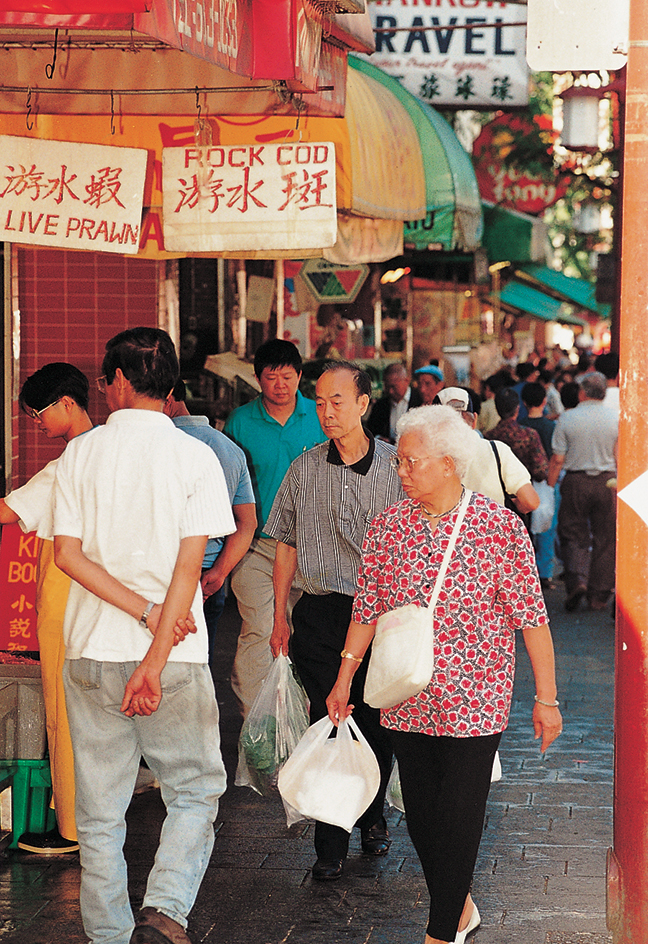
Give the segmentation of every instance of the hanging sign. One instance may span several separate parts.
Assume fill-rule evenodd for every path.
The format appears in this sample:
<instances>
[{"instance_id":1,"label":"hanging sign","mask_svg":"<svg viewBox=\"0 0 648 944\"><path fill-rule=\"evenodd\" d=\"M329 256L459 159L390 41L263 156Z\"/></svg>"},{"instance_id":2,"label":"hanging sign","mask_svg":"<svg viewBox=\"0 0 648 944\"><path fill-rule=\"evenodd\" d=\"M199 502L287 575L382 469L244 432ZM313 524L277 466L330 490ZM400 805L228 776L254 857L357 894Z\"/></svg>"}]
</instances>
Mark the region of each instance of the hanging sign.
<instances>
[{"instance_id":1,"label":"hanging sign","mask_svg":"<svg viewBox=\"0 0 648 944\"><path fill-rule=\"evenodd\" d=\"M408 91L434 106L492 110L527 105L529 96L529 75L525 57L526 8L522 5L491 0L376 0L369 8L375 32L376 51L371 57L372 64L399 80Z\"/></svg>"},{"instance_id":2,"label":"hanging sign","mask_svg":"<svg viewBox=\"0 0 648 944\"><path fill-rule=\"evenodd\" d=\"M529 118L523 115L502 115L485 125L473 145L473 163L482 200L507 208L530 214L539 214L566 194L568 187L568 177L560 177L552 165L553 145L555 138L551 116L539 115ZM530 166L528 170L505 165L504 157L516 151L519 143L524 142L527 148L534 138L537 142L535 165Z\"/></svg>"},{"instance_id":3,"label":"hanging sign","mask_svg":"<svg viewBox=\"0 0 648 944\"><path fill-rule=\"evenodd\" d=\"M10 136L0 136L0 238L7 242L130 254L138 253L147 160L147 150L124 148Z\"/></svg>"},{"instance_id":4,"label":"hanging sign","mask_svg":"<svg viewBox=\"0 0 648 944\"><path fill-rule=\"evenodd\" d=\"M329 247L335 243L337 228L335 168L335 145L330 142L289 142L230 146L167 148L163 150L163 222L165 250L181 252L214 252L292 249L296 250Z\"/></svg>"},{"instance_id":5,"label":"hanging sign","mask_svg":"<svg viewBox=\"0 0 648 944\"><path fill-rule=\"evenodd\" d=\"M301 277L317 301L321 303L332 304L340 304L353 302L356 298L369 273L369 267L365 264L352 265L348 266L330 262L324 259L310 259L303 263L299 271Z\"/></svg>"},{"instance_id":6,"label":"hanging sign","mask_svg":"<svg viewBox=\"0 0 648 944\"><path fill-rule=\"evenodd\" d=\"M18 524L8 524L1 527L0 554L0 651L37 651L39 647L36 632L36 578L38 554L40 543L34 532L25 535Z\"/></svg>"}]
</instances>

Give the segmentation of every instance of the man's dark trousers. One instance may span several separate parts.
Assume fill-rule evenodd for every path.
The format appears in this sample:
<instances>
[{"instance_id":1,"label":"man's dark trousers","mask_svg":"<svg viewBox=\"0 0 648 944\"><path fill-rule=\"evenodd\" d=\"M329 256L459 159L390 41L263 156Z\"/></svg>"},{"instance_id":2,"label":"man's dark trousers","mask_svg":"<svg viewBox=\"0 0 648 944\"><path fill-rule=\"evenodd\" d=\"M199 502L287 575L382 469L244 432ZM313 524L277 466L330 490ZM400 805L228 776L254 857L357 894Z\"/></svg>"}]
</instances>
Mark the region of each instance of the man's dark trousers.
<instances>
[{"instance_id":1,"label":"man's dark trousers","mask_svg":"<svg viewBox=\"0 0 648 944\"><path fill-rule=\"evenodd\" d=\"M340 659L352 613L353 597L337 593L314 595L304 593L293 609L292 618L291 657L310 700L310 724L327 715L326 700L336 681L340 665ZM356 824L361 829L368 829L382 820L386 790L391 770L392 752L387 730L380 725L380 712L364 703L363 694L370 649L353 677L349 703L354 705L353 718L374 751L380 768L381 778L380 786L375 798ZM346 859L350 833L339 827L317 821L315 829L315 848L318 858L326 862Z\"/></svg>"},{"instance_id":2,"label":"man's dark trousers","mask_svg":"<svg viewBox=\"0 0 648 944\"><path fill-rule=\"evenodd\" d=\"M606 483L614 475L609 471L590 476L584 472L567 472L561 486L561 502L558 519L558 531L562 558L565 570L565 582L567 593L571 593L579 586L587 587L589 600L605 602L614 588L615 582L616 494Z\"/></svg>"}]
</instances>

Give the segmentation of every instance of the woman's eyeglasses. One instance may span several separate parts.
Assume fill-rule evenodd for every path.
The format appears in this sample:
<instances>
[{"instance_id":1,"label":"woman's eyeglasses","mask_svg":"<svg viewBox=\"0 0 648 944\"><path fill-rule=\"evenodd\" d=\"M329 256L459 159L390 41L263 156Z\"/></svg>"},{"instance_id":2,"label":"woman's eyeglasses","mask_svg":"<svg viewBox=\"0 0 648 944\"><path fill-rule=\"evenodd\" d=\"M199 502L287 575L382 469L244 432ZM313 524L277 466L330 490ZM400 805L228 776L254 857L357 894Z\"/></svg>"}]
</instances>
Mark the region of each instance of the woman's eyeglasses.
<instances>
[{"instance_id":1,"label":"woman's eyeglasses","mask_svg":"<svg viewBox=\"0 0 648 944\"><path fill-rule=\"evenodd\" d=\"M411 473L414 469L415 463L419 462L425 459L434 458L429 456L419 457L414 458L410 457L396 455L392 455L389 460L393 469L397 470L402 467L408 472Z\"/></svg>"},{"instance_id":2,"label":"woman's eyeglasses","mask_svg":"<svg viewBox=\"0 0 648 944\"><path fill-rule=\"evenodd\" d=\"M107 378L104 374L95 379L95 384L98 390L101 394L105 395L106 391L107 382Z\"/></svg>"}]
</instances>

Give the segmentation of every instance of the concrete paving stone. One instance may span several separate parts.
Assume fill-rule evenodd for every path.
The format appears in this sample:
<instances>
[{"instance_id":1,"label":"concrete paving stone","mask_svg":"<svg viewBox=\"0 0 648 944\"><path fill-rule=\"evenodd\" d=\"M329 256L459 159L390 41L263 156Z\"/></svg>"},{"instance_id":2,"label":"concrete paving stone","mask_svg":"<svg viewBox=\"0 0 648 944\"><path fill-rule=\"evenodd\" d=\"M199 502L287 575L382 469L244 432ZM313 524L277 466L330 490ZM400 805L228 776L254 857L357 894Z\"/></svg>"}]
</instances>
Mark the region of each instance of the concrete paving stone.
<instances>
[{"instance_id":1,"label":"concrete paving stone","mask_svg":"<svg viewBox=\"0 0 648 944\"><path fill-rule=\"evenodd\" d=\"M613 656L612 621L599 614L564 614L562 589L549 602L556 650L559 696L565 719L565 735L543 756L534 740L531 719L534 687L528 660L520 644L511 723L500 748L505 779L492 788L474 883L474 893L482 914L482 925L469 944L612 944L605 925L605 853L612 840ZM263 798L247 788L234 787L240 720L228 681L238 628L235 606L229 600L219 631L217 689L221 712L222 745L229 786L219 805L214 853L190 920L190 936L199 944L422 944L429 903L426 886L401 813L390 808L387 817L393 841L388 857L374 858L362 856L358 829L350 837L350 856L342 879L333 883L314 883L310 870L315 858L312 823L303 822L288 829L280 798ZM79 871L78 856L48 860L11 851L0 862L0 944L85 944L77 902ZM165 811L158 790L134 798L129 810L126 848L133 907L140 905Z\"/></svg>"}]
</instances>

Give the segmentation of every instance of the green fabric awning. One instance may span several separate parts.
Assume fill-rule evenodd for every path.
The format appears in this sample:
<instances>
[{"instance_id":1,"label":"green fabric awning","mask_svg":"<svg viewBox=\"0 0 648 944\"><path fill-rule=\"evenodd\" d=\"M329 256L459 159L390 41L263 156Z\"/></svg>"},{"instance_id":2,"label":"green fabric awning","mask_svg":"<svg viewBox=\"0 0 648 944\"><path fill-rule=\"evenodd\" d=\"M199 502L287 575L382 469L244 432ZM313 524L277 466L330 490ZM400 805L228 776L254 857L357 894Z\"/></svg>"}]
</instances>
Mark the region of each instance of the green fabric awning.
<instances>
[{"instance_id":1,"label":"green fabric awning","mask_svg":"<svg viewBox=\"0 0 648 944\"><path fill-rule=\"evenodd\" d=\"M418 133L425 172L427 212L425 220L405 222L404 241L407 246L421 251L435 244L439 249L472 251L480 245L483 232L483 218L478 186L471 158L463 148L451 127L432 107L413 96L398 81L363 59L349 55L348 64L386 87L400 102L406 110Z\"/></svg>"},{"instance_id":2,"label":"green fabric awning","mask_svg":"<svg viewBox=\"0 0 648 944\"><path fill-rule=\"evenodd\" d=\"M596 300L596 289L595 285L585 280L568 276L563 273L545 266L533 265L524 265L515 273L515 277L529 282L537 288L546 289L560 300L565 300L580 308L591 312L602 318L610 318L611 307L609 304L599 304Z\"/></svg>"},{"instance_id":3,"label":"green fabric awning","mask_svg":"<svg viewBox=\"0 0 648 944\"><path fill-rule=\"evenodd\" d=\"M507 261L518 264L534 262L545 262L548 256L549 244L546 225L540 218L527 214L512 210L484 201L483 205L484 219L484 233L482 241L490 264Z\"/></svg>"},{"instance_id":4,"label":"green fabric awning","mask_svg":"<svg viewBox=\"0 0 648 944\"><path fill-rule=\"evenodd\" d=\"M516 281L511 281L499 292L499 302L502 306L516 310L546 321L552 321L581 327L586 326L587 322L573 314L573 307L565 302L561 302L542 292Z\"/></svg>"}]
</instances>

